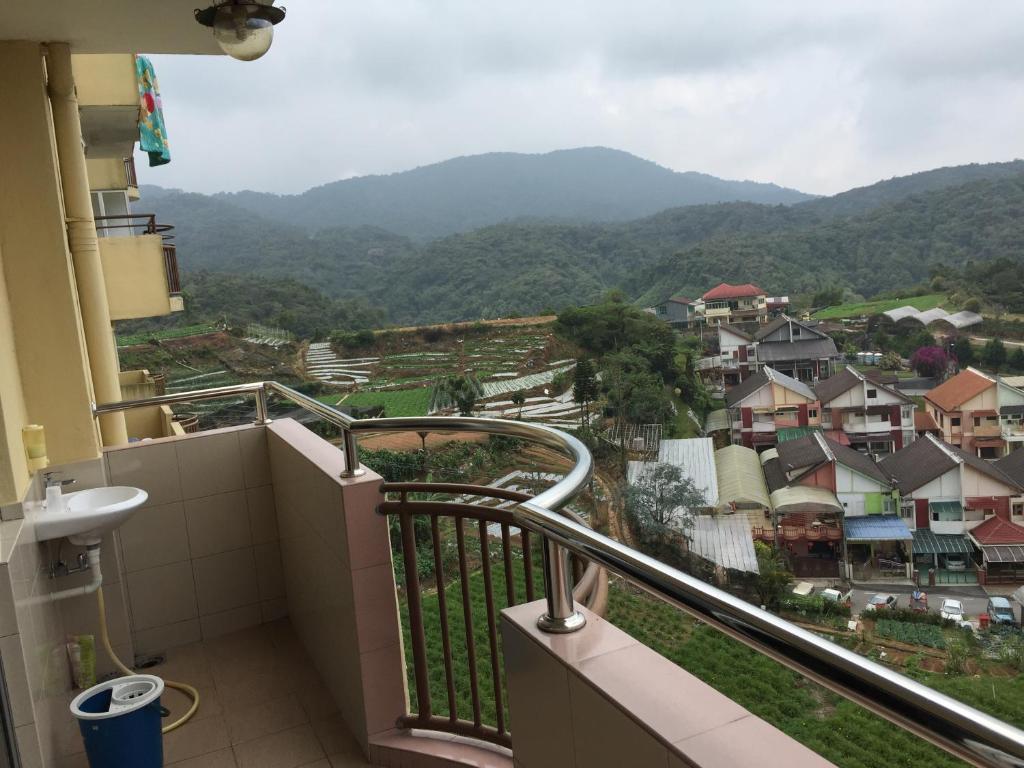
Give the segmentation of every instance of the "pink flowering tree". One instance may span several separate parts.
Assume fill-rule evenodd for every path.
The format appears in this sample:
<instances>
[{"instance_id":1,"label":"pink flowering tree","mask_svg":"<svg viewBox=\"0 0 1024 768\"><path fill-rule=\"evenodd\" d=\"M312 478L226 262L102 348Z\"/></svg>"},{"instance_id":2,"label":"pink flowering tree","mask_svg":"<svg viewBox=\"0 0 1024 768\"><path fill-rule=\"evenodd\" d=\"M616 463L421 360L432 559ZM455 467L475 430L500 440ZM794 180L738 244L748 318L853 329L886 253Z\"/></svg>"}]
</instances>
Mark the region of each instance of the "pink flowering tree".
<instances>
[{"instance_id":1,"label":"pink flowering tree","mask_svg":"<svg viewBox=\"0 0 1024 768\"><path fill-rule=\"evenodd\" d=\"M941 377L946 371L950 362L950 357L943 348L935 346L918 348L911 357L910 362L911 367L918 375L926 377Z\"/></svg>"}]
</instances>

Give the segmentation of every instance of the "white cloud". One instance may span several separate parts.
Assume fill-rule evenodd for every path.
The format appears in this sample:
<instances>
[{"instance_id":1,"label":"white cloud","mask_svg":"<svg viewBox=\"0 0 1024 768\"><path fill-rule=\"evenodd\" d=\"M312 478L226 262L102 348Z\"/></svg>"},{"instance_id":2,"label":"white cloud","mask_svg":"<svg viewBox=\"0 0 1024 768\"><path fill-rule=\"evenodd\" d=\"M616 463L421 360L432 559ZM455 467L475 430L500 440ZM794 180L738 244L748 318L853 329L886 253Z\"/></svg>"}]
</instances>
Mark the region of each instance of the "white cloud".
<instances>
[{"instance_id":1,"label":"white cloud","mask_svg":"<svg viewBox=\"0 0 1024 768\"><path fill-rule=\"evenodd\" d=\"M664 0L483 3L466 0L391 0L385 3L341 3L309 0L293 2L270 51L260 62L242 63L219 57L155 57L172 144L172 165L139 171L143 182L203 191L251 189L288 193L353 175L392 172L456 156L497 150L535 152L589 144L621 148L678 170L697 170L729 178L747 178L827 193L938 165L1005 160L1022 154L1020 126L1024 120L1024 4L991 1L982 8L951 2L725 2L702 4Z\"/></svg>"}]
</instances>

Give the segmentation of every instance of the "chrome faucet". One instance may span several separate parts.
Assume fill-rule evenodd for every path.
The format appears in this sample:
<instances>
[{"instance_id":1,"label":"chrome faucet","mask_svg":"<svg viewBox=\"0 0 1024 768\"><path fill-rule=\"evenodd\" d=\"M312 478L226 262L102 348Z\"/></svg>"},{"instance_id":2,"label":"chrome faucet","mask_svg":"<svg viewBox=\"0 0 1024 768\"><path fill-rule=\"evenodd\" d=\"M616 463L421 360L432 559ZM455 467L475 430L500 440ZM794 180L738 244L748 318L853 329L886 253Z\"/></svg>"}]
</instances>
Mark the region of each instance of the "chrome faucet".
<instances>
[{"instance_id":1,"label":"chrome faucet","mask_svg":"<svg viewBox=\"0 0 1024 768\"><path fill-rule=\"evenodd\" d=\"M73 484L77 482L76 479L72 478L62 479L63 473L58 471L43 472L43 489L51 487L61 487Z\"/></svg>"}]
</instances>

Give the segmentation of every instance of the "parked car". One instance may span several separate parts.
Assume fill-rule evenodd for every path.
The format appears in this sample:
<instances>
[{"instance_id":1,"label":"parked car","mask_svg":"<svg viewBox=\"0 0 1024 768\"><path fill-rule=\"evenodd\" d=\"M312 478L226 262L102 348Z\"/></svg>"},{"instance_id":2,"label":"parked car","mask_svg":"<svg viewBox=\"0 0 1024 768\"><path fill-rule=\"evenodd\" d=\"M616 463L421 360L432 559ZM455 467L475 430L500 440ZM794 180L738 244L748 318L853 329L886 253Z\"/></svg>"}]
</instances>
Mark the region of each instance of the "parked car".
<instances>
[{"instance_id":1,"label":"parked car","mask_svg":"<svg viewBox=\"0 0 1024 768\"><path fill-rule=\"evenodd\" d=\"M850 606L852 595L852 590L842 592L838 589L832 588L822 590L821 595L822 599L826 601L835 603L844 606Z\"/></svg>"},{"instance_id":2,"label":"parked car","mask_svg":"<svg viewBox=\"0 0 1024 768\"><path fill-rule=\"evenodd\" d=\"M987 607L987 612L991 622L994 625L1004 625L1015 626L1016 622L1014 610L1008 598L996 596L989 599Z\"/></svg>"},{"instance_id":3,"label":"parked car","mask_svg":"<svg viewBox=\"0 0 1024 768\"><path fill-rule=\"evenodd\" d=\"M814 585L809 582L798 582L791 592L795 595L805 597L811 595L814 590Z\"/></svg>"},{"instance_id":4,"label":"parked car","mask_svg":"<svg viewBox=\"0 0 1024 768\"><path fill-rule=\"evenodd\" d=\"M865 609L866 611L889 610L896 608L898 603L897 597L891 594L879 593L871 597L868 602Z\"/></svg>"},{"instance_id":5,"label":"parked car","mask_svg":"<svg viewBox=\"0 0 1024 768\"><path fill-rule=\"evenodd\" d=\"M947 570L954 571L963 571L967 570L967 556L960 554L949 554L951 555L946 555L945 566Z\"/></svg>"},{"instance_id":6,"label":"parked car","mask_svg":"<svg viewBox=\"0 0 1024 768\"><path fill-rule=\"evenodd\" d=\"M943 619L952 620L959 623L964 621L964 608L962 602L958 600L948 598L943 600L940 611L940 614Z\"/></svg>"}]
</instances>

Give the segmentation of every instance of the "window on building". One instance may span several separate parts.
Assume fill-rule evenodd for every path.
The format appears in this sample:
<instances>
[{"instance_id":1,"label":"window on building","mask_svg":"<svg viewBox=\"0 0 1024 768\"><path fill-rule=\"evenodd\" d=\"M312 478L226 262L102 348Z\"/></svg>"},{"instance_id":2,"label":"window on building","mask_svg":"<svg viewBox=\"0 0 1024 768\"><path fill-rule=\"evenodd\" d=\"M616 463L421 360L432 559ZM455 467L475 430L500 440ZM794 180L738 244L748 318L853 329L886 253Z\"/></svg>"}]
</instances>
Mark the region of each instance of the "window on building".
<instances>
[{"instance_id":1,"label":"window on building","mask_svg":"<svg viewBox=\"0 0 1024 768\"><path fill-rule=\"evenodd\" d=\"M974 417L973 422L975 427L977 427L981 426L981 419L978 417Z\"/></svg>"},{"instance_id":2,"label":"window on building","mask_svg":"<svg viewBox=\"0 0 1024 768\"><path fill-rule=\"evenodd\" d=\"M811 408L813 409L808 409L808 418L815 419L818 417L818 411L819 410Z\"/></svg>"},{"instance_id":3,"label":"window on building","mask_svg":"<svg viewBox=\"0 0 1024 768\"><path fill-rule=\"evenodd\" d=\"M1024 502L1013 502L1011 508L1011 512L1013 516L1019 516L1024 515Z\"/></svg>"},{"instance_id":4,"label":"window on building","mask_svg":"<svg viewBox=\"0 0 1024 768\"><path fill-rule=\"evenodd\" d=\"M877 398L877 389L867 389L866 394L867 399L873 399Z\"/></svg>"},{"instance_id":5,"label":"window on building","mask_svg":"<svg viewBox=\"0 0 1024 768\"><path fill-rule=\"evenodd\" d=\"M960 417L951 417L950 422L951 426L955 427L959 427L961 425L961 421Z\"/></svg>"},{"instance_id":6,"label":"window on building","mask_svg":"<svg viewBox=\"0 0 1024 768\"><path fill-rule=\"evenodd\" d=\"M667 312L667 307L664 305L660 305L655 309L657 310L657 314L662 315L666 314Z\"/></svg>"},{"instance_id":7,"label":"window on building","mask_svg":"<svg viewBox=\"0 0 1024 768\"><path fill-rule=\"evenodd\" d=\"M883 510L885 514L892 514L894 510L894 501L891 496L883 496Z\"/></svg>"},{"instance_id":8,"label":"window on building","mask_svg":"<svg viewBox=\"0 0 1024 768\"><path fill-rule=\"evenodd\" d=\"M802 328L798 325L794 325L792 328L792 335L795 337L800 337Z\"/></svg>"}]
</instances>

